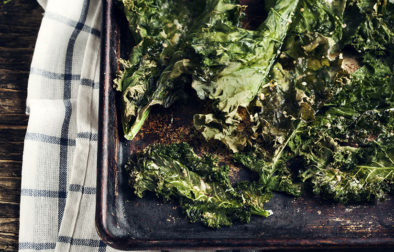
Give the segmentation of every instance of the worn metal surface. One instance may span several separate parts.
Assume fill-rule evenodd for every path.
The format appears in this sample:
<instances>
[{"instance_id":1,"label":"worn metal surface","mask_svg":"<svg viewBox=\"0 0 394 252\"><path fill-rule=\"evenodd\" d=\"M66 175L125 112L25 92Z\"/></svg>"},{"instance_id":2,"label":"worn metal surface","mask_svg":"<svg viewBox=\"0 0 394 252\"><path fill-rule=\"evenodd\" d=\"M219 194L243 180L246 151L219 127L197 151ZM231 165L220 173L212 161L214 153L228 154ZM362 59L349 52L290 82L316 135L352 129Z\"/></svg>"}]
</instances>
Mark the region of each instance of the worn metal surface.
<instances>
[{"instance_id":1,"label":"worn metal surface","mask_svg":"<svg viewBox=\"0 0 394 252\"><path fill-rule=\"evenodd\" d=\"M104 241L114 247L124 249L204 248L258 248L262 249L295 248L325 248L394 247L394 201L391 197L385 202L379 202L375 204L353 206L323 202L311 195L295 198L277 193L265 208L273 210L274 214L268 218L252 217L250 224L239 224L217 230L210 229L200 224L191 224L174 203L164 203L156 199L154 195L149 195L143 199L136 199L129 187L123 166L133 152L138 151L148 144L156 142L168 142L189 141L200 151L216 152L226 162L225 153L217 146L204 146L203 142L193 137L191 116L203 106L196 100L191 100L164 112L162 108L155 108L141 131L132 142L126 141L122 136L119 113L118 95L112 88L112 81L117 70L117 57L127 55L130 40L126 32L119 32L127 29L126 22L118 11L112 6L113 0L105 0L104 5L104 32L102 58L102 77L100 93L100 117L97 207L96 220L98 232ZM239 173L234 169L234 175ZM124 43L128 46L123 48Z\"/></svg>"}]
</instances>

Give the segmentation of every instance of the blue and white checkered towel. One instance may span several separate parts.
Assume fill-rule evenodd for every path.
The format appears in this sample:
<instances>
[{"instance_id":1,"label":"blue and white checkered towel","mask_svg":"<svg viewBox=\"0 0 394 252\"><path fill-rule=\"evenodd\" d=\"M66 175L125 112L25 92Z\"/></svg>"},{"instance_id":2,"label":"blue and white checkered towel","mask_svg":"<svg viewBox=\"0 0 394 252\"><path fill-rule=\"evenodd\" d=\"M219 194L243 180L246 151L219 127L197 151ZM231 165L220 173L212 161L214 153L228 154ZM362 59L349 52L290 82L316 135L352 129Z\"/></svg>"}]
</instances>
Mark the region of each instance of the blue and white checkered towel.
<instances>
[{"instance_id":1,"label":"blue and white checkered towel","mask_svg":"<svg viewBox=\"0 0 394 252\"><path fill-rule=\"evenodd\" d=\"M19 249L23 251L45 250L56 251L115 251L101 241L96 233L94 221L95 211L97 143L98 97L100 50L100 34L102 14L102 0L40 0L40 4L45 8L45 14L43 18L34 53L28 87L27 111L30 115L24 146L21 199Z\"/></svg>"}]
</instances>

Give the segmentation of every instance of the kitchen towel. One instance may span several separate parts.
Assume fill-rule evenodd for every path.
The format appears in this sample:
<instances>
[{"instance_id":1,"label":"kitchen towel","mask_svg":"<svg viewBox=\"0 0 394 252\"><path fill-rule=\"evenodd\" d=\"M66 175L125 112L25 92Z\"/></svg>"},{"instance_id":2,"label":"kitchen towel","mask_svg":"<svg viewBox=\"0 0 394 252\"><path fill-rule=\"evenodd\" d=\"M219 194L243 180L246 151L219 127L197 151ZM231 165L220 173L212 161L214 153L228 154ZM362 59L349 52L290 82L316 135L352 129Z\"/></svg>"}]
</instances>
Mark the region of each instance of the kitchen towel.
<instances>
[{"instance_id":1,"label":"kitchen towel","mask_svg":"<svg viewBox=\"0 0 394 252\"><path fill-rule=\"evenodd\" d=\"M51 251L116 251L103 243L96 233L94 221L95 211L98 107L100 56L100 35L102 15L102 0L41 0L40 3L45 10L37 40L32 62L28 86L27 112L30 116L25 140L23 158L20 221L19 250L24 251L46 250Z\"/></svg>"}]
</instances>

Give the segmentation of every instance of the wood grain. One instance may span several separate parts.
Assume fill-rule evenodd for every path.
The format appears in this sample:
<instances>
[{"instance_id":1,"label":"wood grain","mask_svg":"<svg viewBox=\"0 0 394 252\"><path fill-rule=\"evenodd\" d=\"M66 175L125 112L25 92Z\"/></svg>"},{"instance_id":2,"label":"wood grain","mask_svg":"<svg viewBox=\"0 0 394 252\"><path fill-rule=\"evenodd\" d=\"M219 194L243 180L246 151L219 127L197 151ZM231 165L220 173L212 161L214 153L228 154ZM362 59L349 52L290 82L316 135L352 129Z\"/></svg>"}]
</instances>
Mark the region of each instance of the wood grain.
<instances>
[{"instance_id":1,"label":"wood grain","mask_svg":"<svg viewBox=\"0 0 394 252\"><path fill-rule=\"evenodd\" d=\"M0 251L16 251L18 246L19 209L22 156L24 135L26 131L27 122L28 118L25 114L25 104L27 92L27 84L31 60L38 31L41 21L43 11L35 1L29 0L16 0L11 3L4 5L0 3Z\"/></svg>"},{"instance_id":2,"label":"wood grain","mask_svg":"<svg viewBox=\"0 0 394 252\"><path fill-rule=\"evenodd\" d=\"M18 160L11 160L1 159L0 162L0 178L12 178L17 177L15 178L20 178L21 174L21 170L20 168L22 164L22 161Z\"/></svg>"},{"instance_id":3,"label":"wood grain","mask_svg":"<svg viewBox=\"0 0 394 252\"><path fill-rule=\"evenodd\" d=\"M19 178L12 178L6 177L4 178L0 178L0 191L2 192L0 195L0 202L5 203L17 203L19 200L20 194L19 189L20 191L21 179ZM1 219L0 222L1 224Z\"/></svg>"}]
</instances>

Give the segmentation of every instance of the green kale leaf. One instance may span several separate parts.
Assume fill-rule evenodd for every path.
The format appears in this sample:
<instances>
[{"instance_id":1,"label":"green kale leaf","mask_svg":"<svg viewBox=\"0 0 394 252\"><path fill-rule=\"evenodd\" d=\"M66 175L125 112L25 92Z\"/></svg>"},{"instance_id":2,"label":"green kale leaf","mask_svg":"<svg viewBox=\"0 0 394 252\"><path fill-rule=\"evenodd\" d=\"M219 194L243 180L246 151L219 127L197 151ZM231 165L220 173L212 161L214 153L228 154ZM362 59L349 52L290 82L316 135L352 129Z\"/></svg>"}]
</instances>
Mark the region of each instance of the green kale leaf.
<instances>
[{"instance_id":1,"label":"green kale leaf","mask_svg":"<svg viewBox=\"0 0 394 252\"><path fill-rule=\"evenodd\" d=\"M394 33L393 29L394 25L394 3L391 1L386 1L376 0L372 1L368 0L360 0L356 1L352 0L347 7L347 11L344 20L346 25L344 30L345 36L344 43L350 43L359 53L372 52L375 56L380 55L388 56L387 53L393 51L394 43Z\"/></svg>"},{"instance_id":2,"label":"green kale leaf","mask_svg":"<svg viewBox=\"0 0 394 252\"><path fill-rule=\"evenodd\" d=\"M263 216L268 216L271 212L264 210L263 205L269 198L267 194L256 190L254 187L237 186L234 188L230 183L228 175L229 170L228 166L218 166L218 160L209 155L205 155L201 157L197 156L189 145L185 143L180 144L160 145L149 146L143 153L138 154L134 161L130 161L126 167L130 174L130 184L134 189L135 194L142 198L146 191L150 191L155 192L157 196L167 200L173 199L177 200L184 211L192 222L200 221L210 227L216 228L230 225L234 222L249 222L251 214Z\"/></svg>"},{"instance_id":3,"label":"green kale leaf","mask_svg":"<svg viewBox=\"0 0 394 252\"><path fill-rule=\"evenodd\" d=\"M193 24L193 20L200 20L205 1L199 0L191 1L186 4L183 0L168 1L164 0L155 1L151 0L123 0L124 10L136 44L131 51L129 60L121 60L123 68L115 82L116 89L123 92L123 113L122 122L125 138L131 140L138 132L147 118L151 107L157 104L168 107L175 101L185 96L184 91L185 84L189 82L189 78L184 75L188 70L190 61L183 51L179 49L182 45Z\"/></svg>"},{"instance_id":4,"label":"green kale leaf","mask_svg":"<svg viewBox=\"0 0 394 252\"><path fill-rule=\"evenodd\" d=\"M383 198L386 192L392 191L394 182L394 106L394 84L393 73L389 66L378 60L367 57L368 61L364 60L365 65L356 71L352 76L352 81L346 86L337 95L316 118L314 122L299 129L299 134L292 140L291 149L295 156L300 156L304 159L303 168L300 168L300 175L303 181L310 181L313 186L313 191L328 199L343 202L363 202Z\"/></svg>"},{"instance_id":5,"label":"green kale leaf","mask_svg":"<svg viewBox=\"0 0 394 252\"><path fill-rule=\"evenodd\" d=\"M235 153L246 146L246 136L238 133L240 121L245 120L239 113L239 107L247 108L267 79L268 74L278 55L291 23L294 12L299 1L277 1L274 7L270 11L267 18L255 32L238 27L236 23L226 22L219 20L208 27L203 32L196 34L192 41L192 46L198 55L203 58L200 69L194 77L192 85L201 99L209 99L213 101L212 113L195 115L195 126L207 140L215 139L221 141Z\"/></svg>"}]
</instances>

